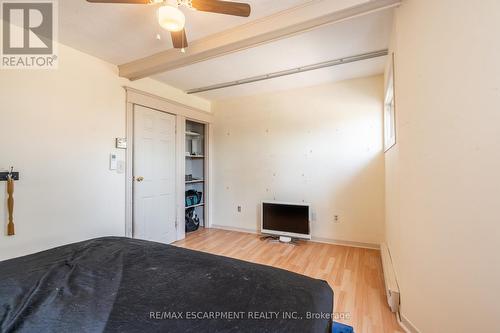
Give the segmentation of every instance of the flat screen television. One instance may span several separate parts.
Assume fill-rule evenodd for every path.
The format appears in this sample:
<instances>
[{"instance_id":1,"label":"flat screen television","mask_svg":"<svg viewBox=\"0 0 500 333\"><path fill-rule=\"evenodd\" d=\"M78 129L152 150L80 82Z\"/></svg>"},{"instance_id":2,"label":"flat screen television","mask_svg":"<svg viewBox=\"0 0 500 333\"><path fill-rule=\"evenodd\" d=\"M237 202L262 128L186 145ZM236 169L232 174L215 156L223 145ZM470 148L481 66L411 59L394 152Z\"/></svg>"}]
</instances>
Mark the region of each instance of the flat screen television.
<instances>
[{"instance_id":1,"label":"flat screen television","mask_svg":"<svg viewBox=\"0 0 500 333\"><path fill-rule=\"evenodd\" d=\"M303 204L275 202L270 201L268 202L262 202L262 206L261 210L262 214L261 221L261 233L266 234L280 236L282 241L287 241L291 238L311 239L310 232L310 204Z\"/></svg>"}]
</instances>

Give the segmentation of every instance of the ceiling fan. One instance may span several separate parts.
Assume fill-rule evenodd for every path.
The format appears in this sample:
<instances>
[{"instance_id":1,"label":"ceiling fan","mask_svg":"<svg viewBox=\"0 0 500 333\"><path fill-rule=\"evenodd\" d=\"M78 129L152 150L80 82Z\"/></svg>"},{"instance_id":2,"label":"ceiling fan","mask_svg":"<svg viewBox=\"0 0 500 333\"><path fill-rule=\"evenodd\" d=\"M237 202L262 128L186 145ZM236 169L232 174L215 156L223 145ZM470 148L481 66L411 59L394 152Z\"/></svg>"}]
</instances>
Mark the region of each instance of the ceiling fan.
<instances>
[{"instance_id":1,"label":"ceiling fan","mask_svg":"<svg viewBox=\"0 0 500 333\"><path fill-rule=\"evenodd\" d=\"M188 45L185 30L185 18L184 14L178 7L183 7L195 10L244 17L248 17L251 12L251 8L249 4L236 2L213 0L86 0L91 3L105 3L128 4L145 4L160 5L158 9L158 17L159 25L170 32L174 48L180 49L183 53Z\"/></svg>"}]
</instances>

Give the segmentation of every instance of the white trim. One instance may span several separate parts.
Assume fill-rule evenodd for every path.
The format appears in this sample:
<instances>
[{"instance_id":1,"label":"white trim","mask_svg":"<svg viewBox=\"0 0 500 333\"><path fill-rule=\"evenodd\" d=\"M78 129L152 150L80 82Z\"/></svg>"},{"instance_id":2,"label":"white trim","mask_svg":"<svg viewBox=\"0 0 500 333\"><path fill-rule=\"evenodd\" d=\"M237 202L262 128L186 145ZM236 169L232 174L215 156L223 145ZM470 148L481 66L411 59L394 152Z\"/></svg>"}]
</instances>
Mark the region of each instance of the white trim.
<instances>
[{"instance_id":1,"label":"white trim","mask_svg":"<svg viewBox=\"0 0 500 333\"><path fill-rule=\"evenodd\" d=\"M312 236L311 242L323 243L341 246L353 247L360 248L376 250L380 250L379 244L368 243L351 241L339 240L332 239ZM262 234L256 229L246 228L226 226L212 224L211 228L217 229L254 234Z\"/></svg>"},{"instance_id":2,"label":"white trim","mask_svg":"<svg viewBox=\"0 0 500 333\"><path fill-rule=\"evenodd\" d=\"M396 136L396 124L395 101L395 85L394 56L394 52L390 56L389 62L388 77L385 83L384 109L383 113L384 135L384 153L390 150L394 145L395 147L397 139ZM393 136L389 136L389 132L392 132Z\"/></svg>"},{"instance_id":3,"label":"white trim","mask_svg":"<svg viewBox=\"0 0 500 333\"><path fill-rule=\"evenodd\" d=\"M352 241L333 239L313 236L311 241L322 243L332 244L334 245L352 247L368 249L376 250L380 250L380 245L378 244L353 241Z\"/></svg>"},{"instance_id":4,"label":"white trim","mask_svg":"<svg viewBox=\"0 0 500 333\"><path fill-rule=\"evenodd\" d=\"M404 316L399 312L398 312L397 316L397 320L402 329L407 333L420 333L420 331Z\"/></svg>"},{"instance_id":5,"label":"white trim","mask_svg":"<svg viewBox=\"0 0 500 333\"><path fill-rule=\"evenodd\" d=\"M194 120L209 123L213 122L214 117L212 112L207 111L182 104L178 102L156 95L139 90L124 85L127 95L127 102L129 103L142 105L151 108L177 115L181 115Z\"/></svg>"},{"instance_id":6,"label":"white trim","mask_svg":"<svg viewBox=\"0 0 500 333\"><path fill-rule=\"evenodd\" d=\"M181 115L177 115L176 120L176 159L176 193L179 194L176 199L177 233L177 240L184 239L185 237L185 189L186 186L185 181L185 166L186 162L185 155L185 140L186 118Z\"/></svg>"},{"instance_id":7,"label":"white trim","mask_svg":"<svg viewBox=\"0 0 500 333\"><path fill-rule=\"evenodd\" d=\"M133 236L133 146L134 108L134 104L128 101L128 94L127 92L126 115L126 136L127 140L126 159L125 166L126 164L126 183L125 198L126 202L125 223L125 236L132 238Z\"/></svg>"},{"instance_id":8,"label":"white trim","mask_svg":"<svg viewBox=\"0 0 500 333\"><path fill-rule=\"evenodd\" d=\"M247 233L254 234L259 234L256 229L245 228L235 227L225 226L213 224L212 223L211 228L216 229L231 231Z\"/></svg>"},{"instance_id":9,"label":"white trim","mask_svg":"<svg viewBox=\"0 0 500 333\"><path fill-rule=\"evenodd\" d=\"M176 216L177 240L183 239L185 235L183 227L185 222L184 217L184 197L185 151L184 147L185 141L185 120L189 119L206 124L213 122L213 116L210 112L190 107L168 99L125 86L126 94L126 131L127 139L126 162L126 182L125 201L126 205L125 220L125 235L128 237L133 237L133 160L134 132L134 105L138 105L153 109L161 112L165 112L176 116L176 178L176 204L177 202ZM184 121L184 125L179 124ZM180 202L182 198L182 205Z\"/></svg>"},{"instance_id":10,"label":"white trim","mask_svg":"<svg viewBox=\"0 0 500 333\"><path fill-rule=\"evenodd\" d=\"M204 224L204 228L211 228L211 223L213 216L212 202L213 194L213 188L211 185L213 174L213 152L214 148L213 139L213 125L209 123L205 127L205 171L204 179L205 177L204 189L206 195L208 192L208 196L205 195Z\"/></svg>"}]
</instances>

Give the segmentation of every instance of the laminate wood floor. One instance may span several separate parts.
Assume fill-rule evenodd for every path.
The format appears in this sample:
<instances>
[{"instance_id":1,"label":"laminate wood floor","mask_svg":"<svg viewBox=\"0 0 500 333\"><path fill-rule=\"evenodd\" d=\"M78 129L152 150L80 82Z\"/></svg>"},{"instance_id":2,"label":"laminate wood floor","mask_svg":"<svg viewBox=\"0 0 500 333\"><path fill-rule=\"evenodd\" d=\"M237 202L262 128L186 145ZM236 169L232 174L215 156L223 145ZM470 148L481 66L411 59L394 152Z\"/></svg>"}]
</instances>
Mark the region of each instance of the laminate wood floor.
<instances>
[{"instance_id":1,"label":"laminate wood floor","mask_svg":"<svg viewBox=\"0 0 500 333\"><path fill-rule=\"evenodd\" d=\"M195 232L187 234L187 238L172 244L177 246L225 256L284 269L327 281L334 291L334 312L340 317L336 321L353 326L356 333L385 333L404 332L397 323L396 316L390 311L386 300L380 252L375 250L311 242L302 242L297 246L261 240L259 236L254 234L216 229L201 229Z\"/></svg>"}]
</instances>

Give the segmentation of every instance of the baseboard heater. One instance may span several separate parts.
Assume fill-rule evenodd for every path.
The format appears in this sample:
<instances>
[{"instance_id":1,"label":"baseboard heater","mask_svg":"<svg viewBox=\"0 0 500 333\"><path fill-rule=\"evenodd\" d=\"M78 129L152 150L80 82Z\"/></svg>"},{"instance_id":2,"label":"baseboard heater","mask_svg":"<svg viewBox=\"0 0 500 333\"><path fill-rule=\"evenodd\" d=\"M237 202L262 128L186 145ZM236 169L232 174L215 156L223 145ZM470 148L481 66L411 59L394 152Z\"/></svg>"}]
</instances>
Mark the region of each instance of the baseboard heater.
<instances>
[{"instance_id":1,"label":"baseboard heater","mask_svg":"<svg viewBox=\"0 0 500 333\"><path fill-rule=\"evenodd\" d=\"M383 243L381 245L381 254L383 270L384 277L386 290L387 300L392 312L396 312L399 310L400 298L400 292L392 262L390 252L387 244Z\"/></svg>"}]
</instances>

